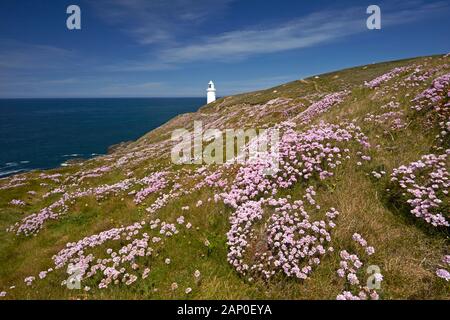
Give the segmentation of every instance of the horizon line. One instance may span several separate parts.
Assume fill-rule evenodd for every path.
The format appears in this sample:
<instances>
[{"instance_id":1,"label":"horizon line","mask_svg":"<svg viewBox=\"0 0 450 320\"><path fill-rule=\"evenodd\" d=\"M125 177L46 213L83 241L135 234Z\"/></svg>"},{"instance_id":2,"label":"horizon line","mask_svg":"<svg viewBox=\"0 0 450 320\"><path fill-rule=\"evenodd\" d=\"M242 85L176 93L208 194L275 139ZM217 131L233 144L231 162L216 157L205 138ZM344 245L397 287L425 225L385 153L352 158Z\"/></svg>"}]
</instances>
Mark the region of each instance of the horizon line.
<instances>
[{"instance_id":1,"label":"horizon line","mask_svg":"<svg viewBox=\"0 0 450 320\"><path fill-rule=\"evenodd\" d=\"M44 100L45 99L184 99L188 98L197 99L203 99L203 97L206 101L206 97L198 96L171 97L167 96L167 97L162 96L148 97L138 97L140 96L132 97L106 97L108 96L103 97L99 96L95 97L96 96L92 96L90 97L0 97L0 100L35 100L40 99ZM222 97L217 97L220 98Z\"/></svg>"}]
</instances>

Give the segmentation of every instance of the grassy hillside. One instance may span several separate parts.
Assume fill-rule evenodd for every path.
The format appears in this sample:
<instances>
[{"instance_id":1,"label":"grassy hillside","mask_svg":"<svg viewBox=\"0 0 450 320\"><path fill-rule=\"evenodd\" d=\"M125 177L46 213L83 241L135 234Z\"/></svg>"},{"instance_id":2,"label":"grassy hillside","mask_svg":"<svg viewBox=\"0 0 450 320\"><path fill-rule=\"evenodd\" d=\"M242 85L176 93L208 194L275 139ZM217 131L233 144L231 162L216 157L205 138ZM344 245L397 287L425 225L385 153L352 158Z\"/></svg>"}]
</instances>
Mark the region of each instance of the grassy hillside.
<instances>
[{"instance_id":1,"label":"grassy hillside","mask_svg":"<svg viewBox=\"0 0 450 320\"><path fill-rule=\"evenodd\" d=\"M0 180L0 290L5 299L333 299L356 296L386 299L449 299L450 283L443 278L449 266L449 208L449 93L450 56L433 56L362 66L291 82L271 89L223 98L192 113L179 116L134 142L117 149L111 154L50 171L26 173ZM279 128L282 138L281 167L275 176L262 176L256 164L207 165L173 164L170 159L171 133L178 128L192 129L195 121L202 121L204 129ZM365 289L370 265L383 277L378 289ZM81 289L67 288L68 270L80 278Z\"/></svg>"}]
</instances>

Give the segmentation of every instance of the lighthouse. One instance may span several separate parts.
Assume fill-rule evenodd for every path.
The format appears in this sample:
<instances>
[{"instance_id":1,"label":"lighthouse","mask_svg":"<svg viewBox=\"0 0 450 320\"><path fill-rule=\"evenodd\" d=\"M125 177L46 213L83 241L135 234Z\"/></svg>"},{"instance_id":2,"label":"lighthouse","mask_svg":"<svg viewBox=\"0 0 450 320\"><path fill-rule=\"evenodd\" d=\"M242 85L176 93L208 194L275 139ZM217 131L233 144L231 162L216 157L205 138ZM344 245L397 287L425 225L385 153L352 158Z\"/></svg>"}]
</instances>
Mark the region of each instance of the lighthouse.
<instances>
[{"instance_id":1,"label":"lighthouse","mask_svg":"<svg viewBox=\"0 0 450 320\"><path fill-rule=\"evenodd\" d=\"M208 83L207 96L207 104L208 104L215 101L216 99L216 90L213 81L211 81Z\"/></svg>"}]
</instances>

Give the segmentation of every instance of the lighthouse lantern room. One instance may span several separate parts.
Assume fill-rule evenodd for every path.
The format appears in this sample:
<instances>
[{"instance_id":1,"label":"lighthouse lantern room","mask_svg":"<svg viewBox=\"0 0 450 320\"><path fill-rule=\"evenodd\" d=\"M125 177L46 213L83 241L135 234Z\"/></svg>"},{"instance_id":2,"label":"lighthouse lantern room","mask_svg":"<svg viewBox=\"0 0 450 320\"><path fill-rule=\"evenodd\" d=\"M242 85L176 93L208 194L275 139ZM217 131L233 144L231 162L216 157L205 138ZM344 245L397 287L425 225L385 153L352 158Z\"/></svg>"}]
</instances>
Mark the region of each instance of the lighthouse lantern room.
<instances>
[{"instance_id":1,"label":"lighthouse lantern room","mask_svg":"<svg viewBox=\"0 0 450 320\"><path fill-rule=\"evenodd\" d=\"M208 104L215 101L216 99L216 90L213 81L211 81L208 83L207 96L207 104Z\"/></svg>"}]
</instances>

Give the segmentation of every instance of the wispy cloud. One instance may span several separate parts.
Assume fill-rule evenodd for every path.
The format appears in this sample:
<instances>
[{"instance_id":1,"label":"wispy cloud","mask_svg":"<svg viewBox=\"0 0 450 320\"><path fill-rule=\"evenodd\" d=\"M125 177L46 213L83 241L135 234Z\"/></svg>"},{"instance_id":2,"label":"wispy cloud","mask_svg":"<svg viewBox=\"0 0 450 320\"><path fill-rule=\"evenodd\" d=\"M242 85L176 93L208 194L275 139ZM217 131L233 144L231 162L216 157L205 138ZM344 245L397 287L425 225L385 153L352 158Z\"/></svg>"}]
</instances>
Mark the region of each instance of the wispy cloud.
<instances>
[{"instance_id":1,"label":"wispy cloud","mask_svg":"<svg viewBox=\"0 0 450 320\"><path fill-rule=\"evenodd\" d=\"M16 98L41 97L142 97L163 96L171 93L171 87L162 82L144 82L122 81L118 79L98 78L86 77L88 78L70 78L52 79L44 80L35 78L26 80L5 78L0 76L0 97L5 98ZM27 87L27 90L22 89Z\"/></svg>"},{"instance_id":2,"label":"wispy cloud","mask_svg":"<svg viewBox=\"0 0 450 320\"><path fill-rule=\"evenodd\" d=\"M224 19L229 9L239 10L231 6L234 0L80 0L83 9L98 13L98 18L112 25L104 48L90 38L101 35L104 29L97 28L98 33L84 33L79 43L69 44L54 37L52 44L44 43L37 35L31 43L5 39L7 32L0 37L0 96L165 96L183 96L204 95L205 76L210 77L209 62L220 63L245 62L254 57L266 55L272 57L277 53L323 45L371 32L366 29L366 4L355 7L342 9L338 2L334 7L311 13L289 20L277 20L278 15L267 15L256 21L254 16L245 21L227 23L216 23L212 29L223 31L213 35L209 26L217 20ZM381 1L383 30L375 32L381 35L388 34L397 25L404 25L428 19L449 14L450 3L446 1L413 0L406 2L398 0ZM222 95L265 88L300 77L262 78L254 75L255 63L248 65L248 72L241 70L224 71L219 84ZM265 73L276 74L287 70L275 70L269 64L263 67ZM190 75L185 71L198 68L198 74ZM117 31L122 42L114 42ZM166 72L144 72L177 69ZM93 25L85 30L95 30ZM228 29L240 25L240 29ZM128 39L124 39L123 34L128 35ZM116 44L120 49L114 51ZM233 15L237 11L229 10Z\"/></svg>"},{"instance_id":3,"label":"wispy cloud","mask_svg":"<svg viewBox=\"0 0 450 320\"><path fill-rule=\"evenodd\" d=\"M0 48L0 70L13 69L30 69L34 70L39 69L54 69L63 66L73 60L74 56L74 52L59 47L39 44L29 44L17 41L6 39L0 39L2 45Z\"/></svg>"},{"instance_id":4,"label":"wispy cloud","mask_svg":"<svg viewBox=\"0 0 450 320\"><path fill-rule=\"evenodd\" d=\"M268 26L255 26L251 28L223 33L213 36L205 37L187 45L173 46L161 50L149 61L144 60L132 62L128 62L113 68L131 71L146 71L170 68L179 65L193 62L213 60L219 62L235 61L257 55L274 53L310 47L332 42L359 33L366 31L366 21L367 17L364 6L340 10L329 10L310 14L304 17L276 25ZM399 3L383 5L383 29L396 25L409 23L432 16L434 14L448 11L450 4L443 2L428 4L422 1L412 1L406 5Z\"/></svg>"},{"instance_id":5,"label":"wispy cloud","mask_svg":"<svg viewBox=\"0 0 450 320\"><path fill-rule=\"evenodd\" d=\"M176 63L183 62L190 62L202 59L227 60L244 58L252 55L277 52L308 47L344 36L356 32L361 29L361 25L360 21L346 19L345 15L337 16L332 13L321 13L317 14L313 14L304 19L291 21L288 23L268 29L260 30L249 30L235 31L221 34L217 36L206 38L198 43L182 47L171 48L163 51L160 57L166 62Z\"/></svg>"},{"instance_id":6,"label":"wispy cloud","mask_svg":"<svg viewBox=\"0 0 450 320\"><path fill-rule=\"evenodd\" d=\"M133 97L140 96L138 97L155 96L161 96L168 93L164 83L160 82L143 82L145 83L125 84L121 84L123 83L109 85L99 88L96 92L96 96L106 96L115 97L113 96L125 97L129 96Z\"/></svg>"},{"instance_id":7,"label":"wispy cloud","mask_svg":"<svg viewBox=\"0 0 450 320\"><path fill-rule=\"evenodd\" d=\"M145 45L164 43L173 43L177 41L177 37L193 30L207 20L215 17L223 12L233 0L122 0L97 0L88 3L97 9L100 17L110 24L118 25L126 32L132 35L138 43Z\"/></svg>"}]
</instances>

